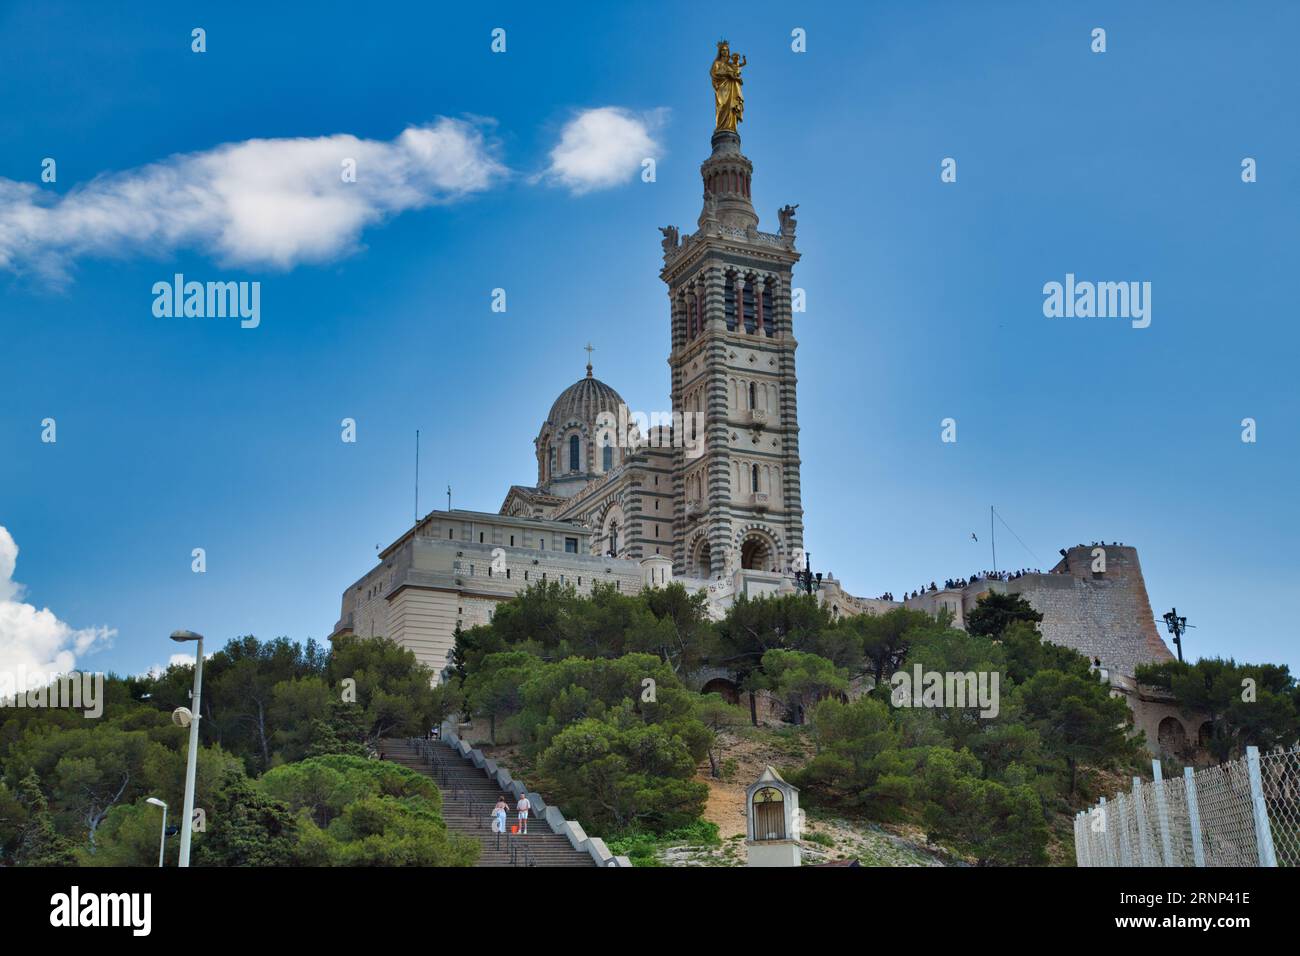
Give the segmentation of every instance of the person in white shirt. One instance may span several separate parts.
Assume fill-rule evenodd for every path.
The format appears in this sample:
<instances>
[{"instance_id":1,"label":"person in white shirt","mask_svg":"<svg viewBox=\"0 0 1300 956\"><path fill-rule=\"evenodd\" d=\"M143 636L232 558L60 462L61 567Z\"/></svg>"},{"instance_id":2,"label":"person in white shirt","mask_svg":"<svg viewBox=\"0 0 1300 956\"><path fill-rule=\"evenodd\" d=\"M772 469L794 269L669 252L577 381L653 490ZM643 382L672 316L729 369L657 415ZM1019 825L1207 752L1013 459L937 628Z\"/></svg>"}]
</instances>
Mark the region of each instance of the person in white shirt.
<instances>
[{"instance_id":1,"label":"person in white shirt","mask_svg":"<svg viewBox=\"0 0 1300 956\"><path fill-rule=\"evenodd\" d=\"M520 834L526 834L528 817L531 804L526 795L521 795L516 807L517 811L518 826Z\"/></svg>"},{"instance_id":2,"label":"person in white shirt","mask_svg":"<svg viewBox=\"0 0 1300 956\"><path fill-rule=\"evenodd\" d=\"M507 810L508 805L505 800L504 796L500 796L492 812L492 829L496 836L496 842L497 848L499 848L501 835L505 833L506 826Z\"/></svg>"}]
</instances>

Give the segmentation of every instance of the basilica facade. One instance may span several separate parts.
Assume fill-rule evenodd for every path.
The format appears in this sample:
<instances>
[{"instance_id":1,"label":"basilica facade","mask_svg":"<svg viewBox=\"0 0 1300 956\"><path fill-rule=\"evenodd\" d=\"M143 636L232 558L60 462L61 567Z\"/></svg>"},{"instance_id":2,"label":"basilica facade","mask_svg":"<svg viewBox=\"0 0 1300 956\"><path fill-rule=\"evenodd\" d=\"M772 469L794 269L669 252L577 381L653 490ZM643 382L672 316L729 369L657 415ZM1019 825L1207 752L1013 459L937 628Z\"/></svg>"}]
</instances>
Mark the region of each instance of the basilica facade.
<instances>
[{"instance_id":1,"label":"basilica facade","mask_svg":"<svg viewBox=\"0 0 1300 956\"><path fill-rule=\"evenodd\" d=\"M752 163L743 154L735 130L717 130L712 139L712 153L702 166L703 204L695 232L684 237L674 225L662 229L664 264L660 274L667 287L671 413L646 429L626 425L632 415L616 390L588 373L557 397L535 440L537 483L511 487L500 510L504 514L577 522L590 530L594 553L631 560L667 555L675 575L713 581L738 569L781 574L798 564L803 542L791 272L796 261L794 207L780 210L780 232L761 232L751 200Z\"/></svg>"},{"instance_id":2,"label":"basilica facade","mask_svg":"<svg viewBox=\"0 0 1300 956\"><path fill-rule=\"evenodd\" d=\"M601 582L632 591L675 581L708 593L710 612L720 616L737 596L794 592L792 572L802 566L803 531L797 415L792 270L797 260L794 206L778 210L779 231L762 232L751 199L753 164L743 153L734 122L713 132L711 153L701 166L703 200L695 231L685 235L675 225L661 228L670 372L668 412L634 414L614 388L595 377L592 365L555 399L534 440L535 483L510 486L497 513L434 510L380 553L377 566L345 590L334 634L385 635L408 647L437 673L446 665L457 629L487 622L499 602L538 582L556 581L585 594Z\"/></svg>"}]
</instances>

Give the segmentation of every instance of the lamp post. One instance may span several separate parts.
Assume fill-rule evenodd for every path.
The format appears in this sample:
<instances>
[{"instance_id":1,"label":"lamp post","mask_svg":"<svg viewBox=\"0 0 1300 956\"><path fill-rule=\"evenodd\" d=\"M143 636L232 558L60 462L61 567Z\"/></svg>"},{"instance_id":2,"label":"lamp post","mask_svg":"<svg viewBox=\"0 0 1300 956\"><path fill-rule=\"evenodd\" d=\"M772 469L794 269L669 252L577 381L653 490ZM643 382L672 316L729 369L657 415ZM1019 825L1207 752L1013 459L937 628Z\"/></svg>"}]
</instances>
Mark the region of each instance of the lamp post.
<instances>
[{"instance_id":1,"label":"lamp post","mask_svg":"<svg viewBox=\"0 0 1300 956\"><path fill-rule=\"evenodd\" d=\"M160 838L159 865L160 868L164 866L165 844L167 825L166 823L168 806L167 803L156 797L151 797L146 800L147 803L160 807L163 811L162 818L162 825Z\"/></svg>"},{"instance_id":2,"label":"lamp post","mask_svg":"<svg viewBox=\"0 0 1300 956\"><path fill-rule=\"evenodd\" d=\"M1172 639L1177 649L1179 662L1183 662L1182 636L1186 629L1191 626L1187 624L1187 616L1179 616L1176 607L1162 616L1169 632L1173 635Z\"/></svg>"},{"instance_id":3,"label":"lamp post","mask_svg":"<svg viewBox=\"0 0 1300 956\"><path fill-rule=\"evenodd\" d=\"M201 692L203 656L203 636L191 631L179 630L170 635L172 640L182 643L189 641L197 641L195 671L189 720L190 735L188 748L179 862L179 867L189 867L197 756L199 741L200 702Z\"/></svg>"},{"instance_id":4,"label":"lamp post","mask_svg":"<svg viewBox=\"0 0 1300 956\"><path fill-rule=\"evenodd\" d=\"M822 574L818 572L815 576L811 570L810 553L805 552L805 569L795 571L796 584L798 589L806 591L807 594L812 595L815 589L820 590Z\"/></svg>"}]
</instances>

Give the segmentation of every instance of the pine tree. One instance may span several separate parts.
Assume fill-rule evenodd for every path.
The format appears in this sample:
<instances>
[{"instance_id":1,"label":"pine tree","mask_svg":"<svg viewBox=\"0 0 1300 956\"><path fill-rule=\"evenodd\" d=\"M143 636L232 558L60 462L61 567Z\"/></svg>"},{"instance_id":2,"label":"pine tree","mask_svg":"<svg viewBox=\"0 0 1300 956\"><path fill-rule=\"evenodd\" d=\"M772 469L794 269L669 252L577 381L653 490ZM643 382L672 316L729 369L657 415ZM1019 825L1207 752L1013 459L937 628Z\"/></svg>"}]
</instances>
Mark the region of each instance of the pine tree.
<instances>
[{"instance_id":1,"label":"pine tree","mask_svg":"<svg viewBox=\"0 0 1300 956\"><path fill-rule=\"evenodd\" d=\"M42 867L71 866L75 861L73 847L69 841L57 833L47 799L41 789L39 779L34 771L29 771L19 784L17 797L26 817L14 841L13 860L16 865Z\"/></svg>"},{"instance_id":2,"label":"pine tree","mask_svg":"<svg viewBox=\"0 0 1300 956\"><path fill-rule=\"evenodd\" d=\"M239 769L231 769L225 774L213 811L209 816L210 825L196 851L196 866L287 866L292 864L297 834L297 824L286 804L265 797L257 791Z\"/></svg>"}]
</instances>

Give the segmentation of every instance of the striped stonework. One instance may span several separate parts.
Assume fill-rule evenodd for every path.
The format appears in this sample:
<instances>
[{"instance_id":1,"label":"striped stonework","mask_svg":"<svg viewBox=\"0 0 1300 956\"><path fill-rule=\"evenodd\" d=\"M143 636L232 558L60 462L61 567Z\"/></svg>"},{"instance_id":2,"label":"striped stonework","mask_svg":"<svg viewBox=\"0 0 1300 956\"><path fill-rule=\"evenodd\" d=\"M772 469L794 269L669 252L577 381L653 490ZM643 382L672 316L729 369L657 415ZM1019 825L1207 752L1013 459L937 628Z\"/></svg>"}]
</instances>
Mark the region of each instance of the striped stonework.
<instances>
[{"instance_id":1,"label":"striped stonework","mask_svg":"<svg viewBox=\"0 0 1300 956\"><path fill-rule=\"evenodd\" d=\"M669 357L673 409L704 411L706 440L704 456L691 460L680 447L673 454L674 522L673 573L712 580L738 568L784 572L803 543L803 516L800 493L794 335L791 308L792 267L799 259L791 229L780 234L760 233L747 188L752 165L740 152L739 136L722 130L714 135L712 156L700 168L705 187L705 203L698 230L680 244L666 243L662 277L669 291L672 350Z\"/></svg>"}]
</instances>

